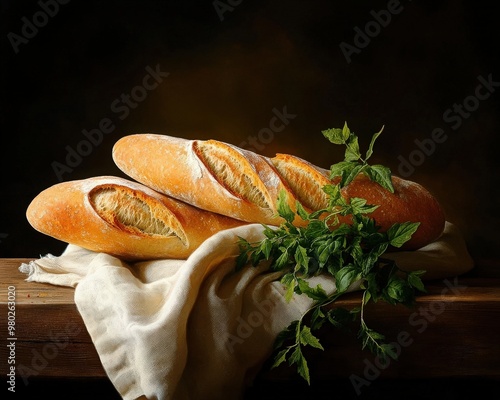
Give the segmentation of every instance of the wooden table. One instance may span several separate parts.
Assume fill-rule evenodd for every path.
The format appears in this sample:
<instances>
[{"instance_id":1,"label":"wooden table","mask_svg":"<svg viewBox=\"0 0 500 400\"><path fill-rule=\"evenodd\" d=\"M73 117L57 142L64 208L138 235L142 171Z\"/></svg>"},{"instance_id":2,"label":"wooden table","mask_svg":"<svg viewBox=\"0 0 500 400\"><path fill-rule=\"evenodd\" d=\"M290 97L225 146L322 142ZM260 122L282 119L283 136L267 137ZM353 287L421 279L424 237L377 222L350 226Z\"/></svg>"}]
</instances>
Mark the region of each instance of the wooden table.
<instances>
[{"instance_id":1,"label":"wooden table","mask_svg":"<svg viewBox=\"0 0 500 400\"><path fill-rule=\"evenodd\" d=\"M427 293L419 296L415 308L396 307L381 303L370 305L367 311L367 320L371 327L385 334L398 350L400 358L385 365L366 351L362 351L355 335L328 328L320 334L325 351L314 350L308 354L312 378L311 388L335 381L347 388L353 396L366 395L376 386L403 380L423 381L448 379L476 381L480 379L482 387L488 382L500 386L500 263L493 261L477 261L477 267L466 275L426 283ZM14 359L16 370L16 391L43 393L45 389L54 398L54 387L61 388L69 381L76 394L101 384L100 390L107 390L108 399L119 398L107 379L96 351L73 301L74 289L24 281L25 277L17 268L30 259L0 259L0 309L3 314L0 318L0 336L3 342L0 348L0 372L7 378ZM263 399L263 393L271 393L270 386L282 394L289 390L312 390L304 386L293 369L285 366L273 370L263 369L250 392ZM335 304L350 307L359 300L358 294L354 293Z\"/></svg>"}]
</instances>

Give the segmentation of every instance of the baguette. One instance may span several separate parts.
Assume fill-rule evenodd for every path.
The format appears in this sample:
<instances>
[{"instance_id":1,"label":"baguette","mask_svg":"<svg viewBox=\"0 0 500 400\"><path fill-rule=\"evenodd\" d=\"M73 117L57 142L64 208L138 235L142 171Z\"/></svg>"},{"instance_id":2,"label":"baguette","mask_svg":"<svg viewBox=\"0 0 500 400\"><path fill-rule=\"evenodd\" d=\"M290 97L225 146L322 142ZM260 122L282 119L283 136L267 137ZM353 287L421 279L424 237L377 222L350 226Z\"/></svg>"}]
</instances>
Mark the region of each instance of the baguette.
<instances>
[{"instance_id":1,"label":"baguette","mask_svg":"<svg viewBox=\"0 0 500 400\"><path fill-rule=\"evenodd\" d=\"M341 190L343 197L347 199L355 197L366 199L368 204L380 206L374 211L368 215L375 220L381 231L387 231L394 223L411 222L420 222L419 227L410 240L401 247L402 250L414 250L422 247L438 239L444 231L445 225L445 215L437 199L420 184L392 175L392 181L395 193L390 192L361 173L352 182ZM314 210L318 210L327 206L327 197L321 188L328 184L338 183L340 178L329 180L330 171L313 165L307 161L291 155L279 154L270 160L276 167L282 178L290 183L298 199ZM350 223L350 217L340 217L340 222Z\"/></svg>"},{"instance_id":2,"label":"baguette","mask_svg":"<svg viewBox=\"0 0 500 400\"><path fill-rule=\"evenodd\" d=\"M276 216L276 200L280 189L286 190L290 207L294 210L296 200L309 212L325 208L328 204L328 198L322 187L339 181L329 179L329 171L293 155L279 154L272 158L266 157L214 140L189 140L164 135L148 134L136 134L123 137L117 141L113 149L113 158L117 166L130 177L158 191L198 207L246 221L274 225L279 225L283 220ZM384 232L395 223L420 222L418 230L401 249L412 250L420 248L436 240L444 231L445 219L443 211L435 197L422 186L417 183L393 176L392 180L395 192L391 193L362 174L341 191L345 198L360 197L366 199L369 204L380 206L370 215ZM304 225L305 221L297 217L294 225ZM349 217L343 217L340 222L350 223Z\"/></svg>"},{"instance_id":3,"label":"baguette","mask_svg":"<svg viewBox=\"0 0 500 400\"><path fill-rule=\"evenodd\" d=\"M251 223L261 223L278 226L283 220L277 214L276 205L279 193L282 189L287 193L289 206L295 210L296 199L289 187L282 181L268 158L223 142L212 140L200 141L155 134L136 134L123 137L116 142L113 148L112 155L114 162L125 174L139 182L152 188L157 191L205 210L229 216L233 218ZM302 221L297 217L296 221L299 225Z\"/></svg>"},{"instance_id":4,"label":"baguette","mask_svg":"<svg viewBox=\"0 0 500 400\"><path fill-rule=\"evenodd\" d=\"M107 253L128 261L168 258L185 259L208 237L221 230L243 225L241 221L199 209L161 194L141 184L110 175L60 183L46 189L37 195L28 206L26 213L27 218L32 227L40 232L64 242L80 246L93 251Z\"/></svg>"}]
</instances>

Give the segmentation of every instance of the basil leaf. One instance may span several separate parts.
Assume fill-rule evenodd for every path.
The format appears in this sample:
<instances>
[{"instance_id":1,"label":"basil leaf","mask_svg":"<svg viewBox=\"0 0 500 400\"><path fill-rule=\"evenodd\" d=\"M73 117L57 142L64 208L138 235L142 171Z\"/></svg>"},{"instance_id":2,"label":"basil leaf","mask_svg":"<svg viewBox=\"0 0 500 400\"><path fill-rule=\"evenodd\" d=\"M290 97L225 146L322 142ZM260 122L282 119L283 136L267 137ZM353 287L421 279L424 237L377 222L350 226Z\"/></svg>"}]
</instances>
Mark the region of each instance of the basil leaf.
<instances>
[{"instance_id":1,"label":"basil leaf","mask_svg":"<svg viewBox=\"0 0 500 400\"><path fill-rule=\"evenodd\" d=\"M356 279L358 274L355 268L351 266L347 266L337 272L336 276L335 274L336 282L337 292L343 292L347 290Z\"/></svg>"},{"instance_id":2,"label":"basil leaf","mask_svg":"<svg viewBox=\"0 0 500 400\"><path fill-rule=\"evenodd\" d=\"M419 271L413 271L409 273L407 279L408 279L408 283L413 287L422 292L426 292L426 290L420 276L424 274L426 272L421 270Z\"/></svg>"},{"instance_id":3,"label":"basil leaf","mask_svg":"<svg viewBox=\"0 0 500 400\"><path fill-rule=\"evenodd\" d=\"M344 187L351 183L357 175L361 172L364 167L363 165L357 164L356 165L352 167L348 170L347 169L343 171L340 184L340 187Z\"/></svg>"},{"instance_id":4,"label":"basil leaf","mask_svg":"<svg viewBox=\"0 0 500 400\"><path fill-rule=\"evenodd\" d=\"M286 192L284 190L280 190L278 197L277 206L277 208L278 214L288 222L291 223L293 222L295 218L295 214L288 204Z\"/></svg>"},{"instance_id":5,"label":"basil leaf","mask_svg":"<svg viewBox=\"0 0 500 400\"><path fill-rule=\"evenodd\" d=\"M330 128L332 129L323 130L322 133L331 143L336 144L344 144L346 139L344 137L343 130L338 128Z\"/></svg>"},{"instance_id":6,"label":"basil leaf","mask_svg":"<svg viewBox=\"0 0 500 400\"><path fill-rule=\"evenodd\" d=\"M341 161L341 162L331 165L330 170L330 179L333 179L342 175L344 171L349 171L353 169L357 164L356 162L348 161Z\"/></svg>"},{"instance_id":7,"label":"basil leaf","mask_svg":"<svg viewBox=\"0 0 500 400\"><path fill-rule=\"evenodd\" d=\"M353 134L348 127L347 122L345 122L343 127L342 130L342 135L345 143Z\"/></svg>"},{"instance_id":8,"label":"basil leaf","mask_svg":"<svg viewBox=\"0 0 500 400\"><path fill-rule=\"evenodd\" d=\"M357 136L353 135L352 136L351 135L346 143L346 148L344 158L345 156L345 161L348 161L353 162L351 161L357 162L361 157L358 140Z\"/></svg>"},{"instance_id":9,"label":"basil leaf","mask_svg":"<svg viewBox=\"0 0 500 400\"><path fill-rule=\"evenodd\" d=\"M388 229L387 234L389 240L389 244L393 246L398 248L411 239L412 235L416 232L421 222L412 223L414 222L404 222L406 223L394 224Z\"/></svg>"},{"instance_id":10,"label":"basil leaf","mask_svg":"<svg viewBox=\"0 0 500 400\"><path fill-rule=\"evenodd\" d=\"M392 193L394 193L394 188L392 182L392 177L391 170L387 167L380 165L371 165L373 166L368 166L364 172L367 174L372 181L376 182L386 189Z\"/></svg>"}]
</instances>

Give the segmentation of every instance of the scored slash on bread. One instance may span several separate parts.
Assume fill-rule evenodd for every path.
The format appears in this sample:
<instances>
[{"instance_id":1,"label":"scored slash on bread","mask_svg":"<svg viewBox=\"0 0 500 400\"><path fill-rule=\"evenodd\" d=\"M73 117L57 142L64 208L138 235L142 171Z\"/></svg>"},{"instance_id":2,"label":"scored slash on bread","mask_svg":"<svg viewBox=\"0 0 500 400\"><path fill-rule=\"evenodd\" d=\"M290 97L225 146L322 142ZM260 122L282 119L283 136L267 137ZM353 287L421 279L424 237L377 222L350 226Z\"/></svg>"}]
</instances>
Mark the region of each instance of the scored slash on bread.
<instances>
[{"instance_id":1,"label":"scored slash on bread","mask_svg":"<svg viewBox=\"0 0 500 400\"><path fill-rule=\"evenodd\" d=\"M265 186L264 182L268 181L272 173L271 169L267 167L264 159L254 154L250 153L245 156L227 144L213 140L206 141L195 141L192 143L193 147L193 151L203 163L207 169L220 185L236 196L264 210L272 210L274 200Z\"/></svg>"},{"instance_id":2,"label":"scored slash on bread","mask_svg":"<svg viewBox=\"0 0 500 400\"><path fill-rule=\"evenodd\" d=\"M62 241L83 247L89 250L107 253L129 261L168 258L182 259L187 257L207 238L221 230L243 225L242 221L205 211L163 195L139 183L112 176L102 176L59 183L46 189L34 198L28 207L26 214L28 221L36 230Z\"/></svg>"},{"instance_id":3,"label":"scored slash on bread","mask_svg":"<svg viewBox=\"0 0 500 400\"><path fill-rule=\"evenodd\" d=\"M278 153L275 157L271 158L271 161L277 170L282 179L288 183L302 205L307 209L316 211L328 207L328 199L323 187L331 183L329 177L329 171L320 168L315 166L309 162L298 157L286 154L282 154Z\"/></svg>"}]
</instances>

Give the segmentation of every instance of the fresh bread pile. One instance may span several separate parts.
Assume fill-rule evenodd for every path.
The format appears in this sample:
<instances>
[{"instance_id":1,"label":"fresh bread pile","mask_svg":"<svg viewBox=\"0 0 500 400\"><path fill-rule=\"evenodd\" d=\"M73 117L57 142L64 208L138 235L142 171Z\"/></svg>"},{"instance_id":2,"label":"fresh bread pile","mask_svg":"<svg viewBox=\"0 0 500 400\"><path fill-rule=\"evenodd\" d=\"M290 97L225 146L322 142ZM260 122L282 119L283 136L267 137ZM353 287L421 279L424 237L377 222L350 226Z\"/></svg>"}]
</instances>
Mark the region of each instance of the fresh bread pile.
<instances>
[{"instance_id":1,"label":"fresh bread pile","mask_svg":"<svg viewBox=\"0 0 500 400\"><path fill-rule=\"evenodd\" d=\"M32 201L27 210L27 219L35 229L54 238L92 250L118 256L126 260L138 260L164 258L186 258L208 237L219 231L250 223L278 225L283 221L277 214L276 204L280 190L286 192L290 207L294 209L298 200L308 212L326 207L327 199L322 187L331 182L328 171L292 155L278 154L271 158L216 140L191 140L159 134L135 134L123 137L115 143L112 156L118 168L135 181L109 176L97 177L57 184L43 191ZM342 190L345 198L360 197L379 206L371 215L383 230L398 222L420 222L419 228L404 248L417 249L437 239L443 231L445 222L444 214L436 198L419 184L393 176L394 193L389 192L376 183L361 175ZM297 216L295 223L302 226L305 222Z\"/></svg>"},{"instance_id":2,"label":"fresh bread pile","mask_svg":"<svg viewBox=\"0 0 500 400\"><path fill-rule=\"evenodd\" d=\"M283 221L277 216L276 201L280 190L286 190L290 207L294 210L296 201L300 202L307 211L315 211L327 206L327 199L323 187L331 182L328 170L317 167L305 160L291 155L279 154L270 159L232 145L213 140L202 141L152 134L137 134L123 137L113 147L113 161L124 173L136 180L162 193L206 210L248 222L253 222L278 225ZM358 197L366 199L369 204L380 205L371 215L384 231L395 223L408 222L421 222L418 230L405 245L404 249L417 249L437 239L443 231L445 223L444 214L436 198L420 184L393 176L392 180L395 191L391 193L378 184L361 175L342 190L345 198ZM298 225L305 223L298 216L294 222Z\"/></svg>"}]
</instances>

